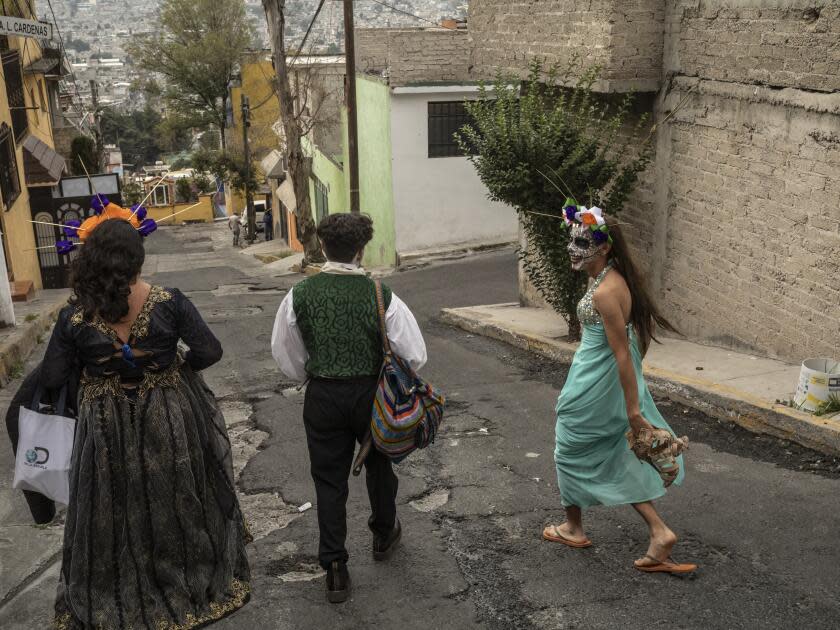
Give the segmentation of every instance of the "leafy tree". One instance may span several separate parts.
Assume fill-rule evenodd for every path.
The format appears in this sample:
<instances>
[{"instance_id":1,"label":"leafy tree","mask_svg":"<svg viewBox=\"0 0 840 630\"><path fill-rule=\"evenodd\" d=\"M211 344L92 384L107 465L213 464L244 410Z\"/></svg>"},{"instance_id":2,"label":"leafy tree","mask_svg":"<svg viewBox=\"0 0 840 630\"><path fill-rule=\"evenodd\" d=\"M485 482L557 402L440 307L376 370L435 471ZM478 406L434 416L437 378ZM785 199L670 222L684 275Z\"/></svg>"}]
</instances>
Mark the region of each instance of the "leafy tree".
<instances>
[{"instance_id":1,"label":"leafy tree","mask_svg":"<svg viewBox=\"0 0 840 630\"><path fill-rule=\"evenodd\" d=\"M256 179L257 170L256 165L252 162L249 174L246 174L245 162L243 156L230 152L200 150L193 153L192 165L197 171L211 173L214 177L228 182L233 189L241 192L245 190L246 175L250 177L248 181L250 190L256 190L258 186Z\"/></svg>"},{"instance_id":2,"label":"leafy tree","mask_svg":"<svg viewBox=\"0 0 840 630\"><path fill-rule=\"evenodd\" d=\"M220 133L214 129L208 129L202 133L198 141L199 147L203 149L210 150L217 149L220 145Z\"/></svg>"},{"instance_id":3,"label":"leafy tree","mask_svg":"<svg viewBox=\"0 0 840 630\"><path fill-rule=\"evenodd\" d=\"M586 288L586 275L571 270L567 249L568 237L562 221L562 208L567 197L573 197L579 205L597 205L613 215L619 213L651 158L651 144L637 140L647 118L643 116L632 133L627 133L626 124L632 103L631 94L618 99L594 94L592 86L598 75L598 68L587 69L576 82L572 77L574 62L563 72L553 66L546 73L542 62L533 62L528 78L519 91L511 88L516 80L499 76L492 89L481 86L479 100L465 104L472 120L456 137L489 191L490 198L514 206L529 244L520 253L524 268L531 281L550 305L567 320L571 338L580 338L580 326L575 309Z\"/></svg>"},{"instance_id":4,"label":"leafy tree","mask_svg":"<svg viewBox=\"0 0 840 630\"><path fill-rule=\"evenodd\" d=\"M178 158L170 163L170 167L174 170L181 170L190 167L191 163L190 159L184 158Z\"/></svg>"},{"instance_id":5,"label":"leafy tree","mask_svg":"<svg viewBox=\"0 0 840 630\"><path fill-rule=\"evenodd\" d=\"M194 191L191 179L185 178L181 178L176 181L175 185L176 201L179 203L184 203L194 201L197 197L196 191Z\"/></svg>"},{"instance_id":6,"label":"leafy tree","mask_svg":"<svg viewBox=\"0 0 840 630\"><path fill-rule=\"evenodd\" d=\"M127 207L133 204L138 203L142 200L144 196L142 187L136 182L129 180L124 183L121 190L123 202L123 204Z\"/></svg>"},{"instance_id":7,"label":"leafy tree","mask_svg":"<svg viewBox=\"0 0 840 630\"><path fill-rule=\"evenodd\" d=\"M163 0L160 6L158 21L151 33L139 36L126 48L142 70L161 75L164 79L163 99L169 109L179 114L184 125L194 127L215 126L221 132L221 144L224 149L229 84L234 77L242 54L251 42L252 28L247 17L243 0Z\"/></svg>"},{"instance_id":8,"label":"leafy tree","mask_svg":"<svg viewBox=\"0 0 840 630\"><path fill-rule=\"evenodd\" d=\"M125 112L112 108L102 109L101 126L104 142L118 145L123 153L123 160L127 163L132 164L136 170L146 164L152 164L159 159L164 147L161 142L159 130L162 120L159 114L148 105L145 109Z\"/></svg>"},{"instance_id":9,"label":"leafy tree","mask_svg":"<svg viewBox=\"0 0 840 630\"><path fill-rule=\"evenodd\" d=\"M85 169L90 174L96 173L100 170L101 159L99 148L95 140L88 136L77 136L71 141L70 154L70 167L73 174L78 176L85 175Z\"/></svg>"},{"instance_id":10,"label":"leafy tree","mask_svg":"<svg viewBox=\"0 0 840 630\"><path fill-rule=\"evenodd\" d=\"M196 190L200 193L205 193L214 192L215 188L213 183L208 176L202 173L197 173L193 178L193 185Z\"/></svg>"}]
</instances>

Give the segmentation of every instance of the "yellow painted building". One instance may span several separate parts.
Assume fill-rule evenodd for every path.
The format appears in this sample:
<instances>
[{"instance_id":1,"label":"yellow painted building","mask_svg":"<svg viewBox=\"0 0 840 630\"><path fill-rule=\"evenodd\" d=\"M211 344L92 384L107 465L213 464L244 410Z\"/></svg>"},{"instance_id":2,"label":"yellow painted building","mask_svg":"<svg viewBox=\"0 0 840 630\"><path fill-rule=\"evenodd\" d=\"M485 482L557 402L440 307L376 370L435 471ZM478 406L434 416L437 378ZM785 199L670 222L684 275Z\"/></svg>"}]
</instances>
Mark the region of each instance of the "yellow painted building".
<instances>
[{"instance_id":1,"label":"yellow painted building","mask_svg":"<svg viewBox=\"0 0 840 630\"><path fill-rule=\"evenodd\" d=\"M0 220L7 270L19 293L29 287L41 288L42 284L33 228L31 221L33 213L30 203L30 189L55 186L64 171L64 160L55 153L52 123L52 109L57 106L57 89L63 64L60 55L38 39L0 36L0 55L2 59L0 94ZM5 0L0 8L3 15L33 19L29 12L34 3L22 3ZM24 7L22 16L19 7Z\"/></svg>"},{"instance_id":2,"label":"yellow painted building","mask_svg":"<svg viewBox=\"0 0 840 630\"><path fill-rule=\"evenodd\" d=\"M214 219L212 199L212 194L201 194L197 201L167 205L147 205L148 217L153 219L163 226L180 224L190 222L212 223Z\"/></svg>"},{"instance_id":3,"label":"yellow painted building","mask_svg":"<svg viewBox=\"0 0 840 630\"><path fill-rule=\"evenodd\" d=\"M242 99L243 94L249 97L250 105L250 117L249 140L252 162L257 165L257 182L264 187L264 174L259 171L259 162L272 151L279 148L279 138L273 130L280 118L279 102L276 95L274 85L276 76L271 59L271 52L266 50L246 52L240 67L240 78L230 86L230 114L228 118L227 145L231 151L240 156L243 154ZM229 215L235 213L242 215L245 207L244 195L226 185L226 206ZM263 198L264 194L256 193L255 199Z\"/></svg>"}]
</instances>

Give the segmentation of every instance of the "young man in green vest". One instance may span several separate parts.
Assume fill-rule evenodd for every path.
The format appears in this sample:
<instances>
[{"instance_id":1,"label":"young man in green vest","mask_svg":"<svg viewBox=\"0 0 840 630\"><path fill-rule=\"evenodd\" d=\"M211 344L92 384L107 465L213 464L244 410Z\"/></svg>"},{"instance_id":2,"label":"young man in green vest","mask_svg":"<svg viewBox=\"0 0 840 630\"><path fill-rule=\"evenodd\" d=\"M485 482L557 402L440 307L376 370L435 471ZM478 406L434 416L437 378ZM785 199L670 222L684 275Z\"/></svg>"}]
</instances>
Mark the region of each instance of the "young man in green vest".
<instances>
[{"instance_id":1,"label":"young man in green vest","mask_svg":"<svg viewBox=\"0 0 840 630\"><path fill-rule=\"evenodd\" d=\"M272 336L272 353L282 372L291 379L308 382L303 412L313 480L316 488L319 531L319 562L327 571L327 599L334 603L346 601L350 591L350 579L346 564L349 556L345 547L348 483L356 442L361 442L369 428L373 403L383 358L374 284L360 265L365 247L373 237L373 226L370 217L354 214L335 214L325 218L317 229L327 261L321 273L297 284L284 299L278 311ZM373 533L373 556L375 560L386 560L401 537L401 525L396 516L397 478L387 457L372 449L366 460L366 480L371 512L368 524ZM393 351L418 371L426 362L425 344L415 318L405 304L384 285L386 331Z\"/></svg>"}]
</instances>

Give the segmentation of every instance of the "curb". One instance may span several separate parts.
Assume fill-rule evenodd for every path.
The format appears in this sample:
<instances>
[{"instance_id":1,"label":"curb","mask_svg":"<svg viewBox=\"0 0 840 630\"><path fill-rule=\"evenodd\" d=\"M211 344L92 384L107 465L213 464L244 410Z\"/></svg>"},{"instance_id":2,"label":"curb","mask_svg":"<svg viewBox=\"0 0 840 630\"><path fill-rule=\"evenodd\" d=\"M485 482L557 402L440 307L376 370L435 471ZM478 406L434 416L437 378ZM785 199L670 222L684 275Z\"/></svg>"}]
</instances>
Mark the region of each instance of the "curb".
<instances>
[{"instance_id":1,"label":"curb","mask_svg":"<svg viewBox=\"0 0 840 630\"><path fill-rule=\"evenodd\" d=\"M498 251L515 246L517 242L508 240L484 243L466 244L453 244L452 246L433 249L398 253L395 268L402 271L439 262L461 259L473 255Z\"/></svg>"},{"instance_id":2,"label":"curb","mask_svg":"<svg viewBox=\"0 0 840 630\"><path fill-rule=\"evenodd\" d=\"M840 455L840 416L818 417L760 399L740 390L702 379L689 377L656 367L644 366L644 374L651 391L674 401L696 409L716 419L735 423L752 432L770 435L831 455ZM442 309L441 320L448 325L491 338L563 363L571 363L577 345L533 334L522 333L463 314L457 309Z\"/></svg>"},{"instance_id":3,"label":"curb","mask_svg":"<svg viewBox=\"0 0 840 630\"><path fill-rule=\"evenodd\" d=\"M59 301L45 306L44 310L37 314L37 318L17 326L14 332L5 340L0 343L0 389L6 387L11 380L18 376L15 372L20 369L39 342L41 336L52 328L60 310L67 304L66 297Z\"/></svg>"}]
</instances>

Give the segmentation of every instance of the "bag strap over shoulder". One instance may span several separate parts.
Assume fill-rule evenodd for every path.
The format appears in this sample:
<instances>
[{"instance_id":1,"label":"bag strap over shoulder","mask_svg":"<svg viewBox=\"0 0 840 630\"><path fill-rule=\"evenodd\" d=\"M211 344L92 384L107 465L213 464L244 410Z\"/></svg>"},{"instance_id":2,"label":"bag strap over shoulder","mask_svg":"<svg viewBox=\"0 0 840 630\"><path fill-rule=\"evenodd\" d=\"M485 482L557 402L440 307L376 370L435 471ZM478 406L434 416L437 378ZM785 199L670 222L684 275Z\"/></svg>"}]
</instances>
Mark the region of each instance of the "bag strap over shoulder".
<instances>
[{"instance_id":1,"label":"bag strap over shoulder","mask_svg":"<svg viewBox=\"0 0 840 630\"><path fill-rule=\"evenodd\" d=\"M379 325L383 351L386 356L391 355L392 351L387 335L386 320L386 313L382 285L380 281L376 280L374 282Z\"/></svg>"}]
</instances>

